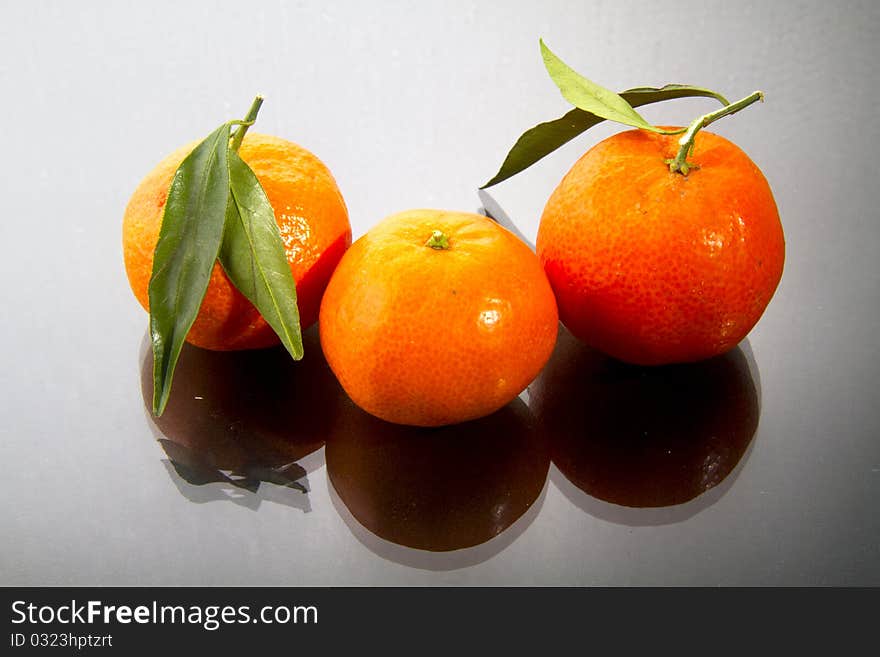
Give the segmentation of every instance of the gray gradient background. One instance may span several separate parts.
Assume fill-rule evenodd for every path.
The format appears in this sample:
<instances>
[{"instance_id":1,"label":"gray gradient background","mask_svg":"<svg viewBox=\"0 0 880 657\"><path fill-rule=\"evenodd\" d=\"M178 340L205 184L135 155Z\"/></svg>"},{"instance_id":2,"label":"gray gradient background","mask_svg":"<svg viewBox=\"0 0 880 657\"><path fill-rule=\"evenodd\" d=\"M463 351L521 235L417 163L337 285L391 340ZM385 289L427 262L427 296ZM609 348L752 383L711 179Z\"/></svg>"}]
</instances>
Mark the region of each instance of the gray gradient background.
<instances>
[{"instance_id":1,"label":"gray gradient background","mask_svg":"<svg viewBox=\"0 0 880 657\"><path fill-rule=\"evenodd\" d=\"M878 152L880 3L818 2L344 2L1 2L0 67L4 131L0 178L4 200L0 266L3 423L0 429L0 584L268 584L785 585L880 584L880 424L877 341L880 238ZM350 519L327 482L322 450L309 458L308 512L272 498L298 492L266 487L252 503L191 503L170 478L141 399L138 368L148 319L128 290L121 259L120 224L125 203L138 181L165 153L245 110L256 92L267 97L257 129L299 141L329 164L347 200L355 237L386 214L414 206L476 210L475 188L492 174L522 130L568 109L542 70L538 36L575 67L611 88L681 82L710 86L735 99L761 87L767 101L713 127L740 145L761 167L774 189L787 237L787 263L780 289L749 341L760 376L762 411L751 453L720 495L694 502L694 511L645 524L571 488L554 468L535 508L505 534L477 548L444 555L412 551L371 536ZM531 238L547 195L580 153L617 127L602 125L492 192ZM686 100L644 110L653 122L684 122L712 106L707 100Z\"/></svg>"}]
</instances>

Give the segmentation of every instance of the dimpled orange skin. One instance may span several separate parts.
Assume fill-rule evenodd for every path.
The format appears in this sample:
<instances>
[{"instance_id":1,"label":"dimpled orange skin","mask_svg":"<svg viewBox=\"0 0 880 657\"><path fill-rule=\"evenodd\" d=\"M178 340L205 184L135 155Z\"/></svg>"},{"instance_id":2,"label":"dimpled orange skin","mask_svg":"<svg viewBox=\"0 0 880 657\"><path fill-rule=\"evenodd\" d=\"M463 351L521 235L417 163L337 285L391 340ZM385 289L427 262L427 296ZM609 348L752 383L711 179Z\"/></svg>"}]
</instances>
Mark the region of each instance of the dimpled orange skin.
<instances>
[{"instance_id":1,"label":"dimpled orange skin","mask_svg":"<svg viewBox=\"0 0 880 657\"><path fill-rule=\"evenodd\" d=\"M634 364L651 365L702 360L732 349L746 336L764 312L780 280L784 261L784 236L777 209L767 180L744 152L723 137L704 131L698 132L690 161L700 166L685 175L670 172L664 160L676 155L678 137L635 130L616 134L593 147L572 167L548 200L538 229L537 250L557 298L561 321L578 339L614 357Z\"/></svg>"},{"instance_id":2,"label":"dimpled orange skin","mask_svg":"<svg viewBox=\"0 0 880 657\"><path fill-rule=\"evenodd\" d=\"M301 325L304 331L317 320L321 296L337 263L351 242L351 229L344 200L329 170L315 155L294 143L276 137L248 132L240 146L239 154L256 174L273 208L296 285ZM134 294L145 309L149 310L148 287L152 271L153 255L158 238L169 186L176 170L184 158L196 146L196 141L175 151L159 163L139 185L130 200L123 219L123 242L126 271ZM187 341L202 348L224 351L267 347L279 343L278 337L253 306L232 284L218 262L213 269L209 286L197 317L187 337Z\"/></svg>"},{"instance_id":3,"label":"dimpled orange skin","mask_svg":"<svg viewBox=\"0 0 880 657\"><path fill-rule=\"evenodd\" d=\"M411 210L387 217L353 244L336 269L322 301L319 324L321 341L327 361L351 399L364 410L389 422L419 426L442 426L487 416L511 401L529 384L547 362L556 341L558 318L554 296L537 257L513 234L481 215L435 210ZM448 236L449 249L434 249L425 244L436 229Z\"/></svg>"}]
</instances>

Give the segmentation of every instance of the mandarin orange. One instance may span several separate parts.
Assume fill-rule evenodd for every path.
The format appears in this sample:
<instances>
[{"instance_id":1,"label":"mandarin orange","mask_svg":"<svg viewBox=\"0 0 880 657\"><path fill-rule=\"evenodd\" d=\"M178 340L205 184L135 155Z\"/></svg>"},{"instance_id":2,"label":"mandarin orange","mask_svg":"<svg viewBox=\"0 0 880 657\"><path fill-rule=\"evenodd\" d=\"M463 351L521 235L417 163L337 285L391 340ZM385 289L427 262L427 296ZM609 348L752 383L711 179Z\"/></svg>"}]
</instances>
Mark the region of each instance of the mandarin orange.
<instances>
[{"instance_id":1,"label":"mandarin orange","mask_svg":"<svg viewBox=\"0 0 880 657\"><path fill-rule=\"evenodd\" d=\"M697 361L731 350L749 333L767 306L782 276L785 246L782 227L771 189L758 167L734 143L705 130L698 132L690 160L695 166L687 175L671 172L667 162L677 154L679 137L635 130L615 134L590 149L568 172L545 205L537 238L537 251L556 295L562 323L580 340L618 359L644 365Z\"/></svg>"},{"instance_id":2,"label":"mandarin orange","mask_svg":"<svg viewBox=\"0 0 880 657\"><path fill-rule=\"evenodd\" d=\"M296 286L301 326L304 331L317 320L321 296L337 263L351 242L351 229L344 200L330 171L315 155L297 144L276 137L248 132L238 152L255 173L272 205ZM134 294L145 309L149 310L148 291L154 255L169 187L176 169L196 144L191 143L175 151L159 163L137 187L126 209L123 222L123 242L126 271ZM218 262L213 269L210 282L198 315L187 337L187 341L197 346L214 350L234 350L267 347L278 343L278 337L253 306L232 284Z\"/></svg>"},{"instance_id":3,"label":"mandarin orange","mask_svg":"<svg viewBox=\"0 0 880 657\"><path fill-rule=\"evenodd\" d=\"M558 321L555 299L537 257L517 237L488 218L473 214L435 210L412 210L387 217L354 243L343 257L328 286L321 305L319 327L322 346L329 365L352 400L367 412L390 422L420 426L436 426L457 423L489 415L514 399L540 371L554 349Z\"/></svg>"}]
</instances>

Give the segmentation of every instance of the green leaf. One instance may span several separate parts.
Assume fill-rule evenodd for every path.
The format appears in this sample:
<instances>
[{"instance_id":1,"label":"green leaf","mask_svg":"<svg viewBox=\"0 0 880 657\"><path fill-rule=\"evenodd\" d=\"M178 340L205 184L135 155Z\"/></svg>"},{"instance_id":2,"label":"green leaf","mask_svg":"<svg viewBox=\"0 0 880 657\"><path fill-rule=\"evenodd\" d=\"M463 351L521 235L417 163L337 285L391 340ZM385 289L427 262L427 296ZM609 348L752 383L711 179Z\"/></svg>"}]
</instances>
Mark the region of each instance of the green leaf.
<instances>
[{"instance_id":1,"label":"green leaf","mask_svg":"<svg viewBox=\"0 0 880 657\"><path fill-rule=\"evenodd\" d=\"M634 127L652 130L655 129L634 110L632 106L618 94L595 83L580 75L559 59L541 40L540 45L545 66L551 78L560 90L564 98L576 107L600 117Z\"/></svg>"},{"instance_id":2,"label":"green leaf","mask_svg":"<svg viewBox=\"0 0 880 657\"><path fill-rule=\"evenodd\" d=\"M631 106L636 107L668 100L689 97L704 97L717 99L722 105L728 105L729 101L724 96L710 89L690 85L674 84L668 84L660 88L648 87L639 87L626 90L620 94Z\"/></svg>"},{"instance_id":3,"label":"green leaf","mask_svg":"<svg viewBox=\"0 0 880 657\"><path fill-rule=\"evenodd\" d=\"M152 275L149 286L150 323L154 362L154 413L161 416L169 397L173 372L186 337L197 315L206 291L222 240L229 187L227 158L230 124L224 124L213 132L184 159L172 180L164 210L158 243L155 250Z\"/></svg>"},{"instance_id":4,"label":"green leaf","mask_svg":"<svg viewBox=\"0 0 880 657\"><path fill-rule=\"evenodd\" d=\"M503 181L522 171L585 131L606 119L578 108L574 108L559 119L539 124L525 132L513 146L496 175L480 188L487 188ZM633 88L623 92L619 95L633 107L637 107L667 100L689 97L707 97L714 98L725 105L730 104L723 96L709 89L687 85L670 84L660 88L646 87Z\"/></svg>"},{"instance_id":5,"label":"green leaf","mask_svg":"<svg viewBox=\"0 0 880 657\"><path fill-rule=\"evenodd\" d=\"M538 124L521 135L509 152L496 175L480 188L486 189L507 179L522 171L563 145L589 128L603 121L603 119L575 107L559 119Z\"/></svg>"},{"instance_id":6,"label":"green leaf","mask_svg":"<svg viewBox=\"0 0 880 657\"><path fill-rule=\"evenodd\" d=\"M226 227L219 255L220 262L231 281L251 302L278 335L287 350L296 361L303 357L303 348L295 285L272 207L255 174L234 150L230 150L228 157L230 192L226 215Z\"/></svg>"}]
</instances>

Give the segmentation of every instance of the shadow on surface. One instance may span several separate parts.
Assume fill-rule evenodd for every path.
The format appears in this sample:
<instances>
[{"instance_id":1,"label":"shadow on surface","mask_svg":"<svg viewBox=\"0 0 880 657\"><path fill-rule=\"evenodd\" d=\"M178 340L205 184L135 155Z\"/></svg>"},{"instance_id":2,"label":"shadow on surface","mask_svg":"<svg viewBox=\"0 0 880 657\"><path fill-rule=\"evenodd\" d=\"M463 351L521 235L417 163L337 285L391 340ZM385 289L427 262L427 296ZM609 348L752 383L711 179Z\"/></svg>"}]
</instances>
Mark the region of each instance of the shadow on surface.
<instances>
[{"instance_id":1,"label":"shadow on surface","mask_svg":"<svg viewBox=\"0 0 880 657\"><path fill-rule=\"evenodd\" d=\"M396 563L433 570L449 570L479 563L500 552L517 538L536 516L540 504L535 504L544 489L550 462L548 446L524 403L518 399L487 418L453 426L425 429L391 424L368 415L346 400L324 450L333 503L357 539L376 554Z\"/></svg>"},{"instance_id":2,"label":"shadow on surface","mask_svg":"<svg viewBox=\"0 0 880 657\"><path fill-rule=\"evenodd\" d=\"M594 516L627 525L657 525L682 521L715 503L731 486L750 450L760 414L758 388L752 373L757 370L745 354L752 354L747 344L721 356L699 363L649 368L624 364L583 345L561 326L558 343L550 363L530 388L531 408L550 439L554 482L574 504Z\"/></svg>"},{"instance_id":3,"label":"shadow on surface","mask_svg":"<svg viewBox=\"0 0 880 657\"><path fill-rule=\"evenodd\" d=\"M490 193L484 189L478 189L477 192L481 205L477 212L493 220L500 225L513 233L533 251L535 251L535 244L529 240Z\"/></svg>"},{"instance_id":4,"label":"shadow on surface","mask_svg":"<svg viewBox=\"0 0 880 657\"><path fill-rule=\"evenodd\" d=\"M157 419L152 413L152 355L148 336L144 340L141 356L141 380L145 409L159 443L168 456L166 466L173 481L183 495L197 504L224 499L256 510L262 501L269 501L309 511L307 472L321 465L320 459L307 457L322 448L342 392L325 361L320 346L317 331L314 327L303 335L305 358L295 363L281 347L258 350L231 352L214 352L185 344L176 368L171 395L164 414Z\"/></svg>"}]
</instances>

